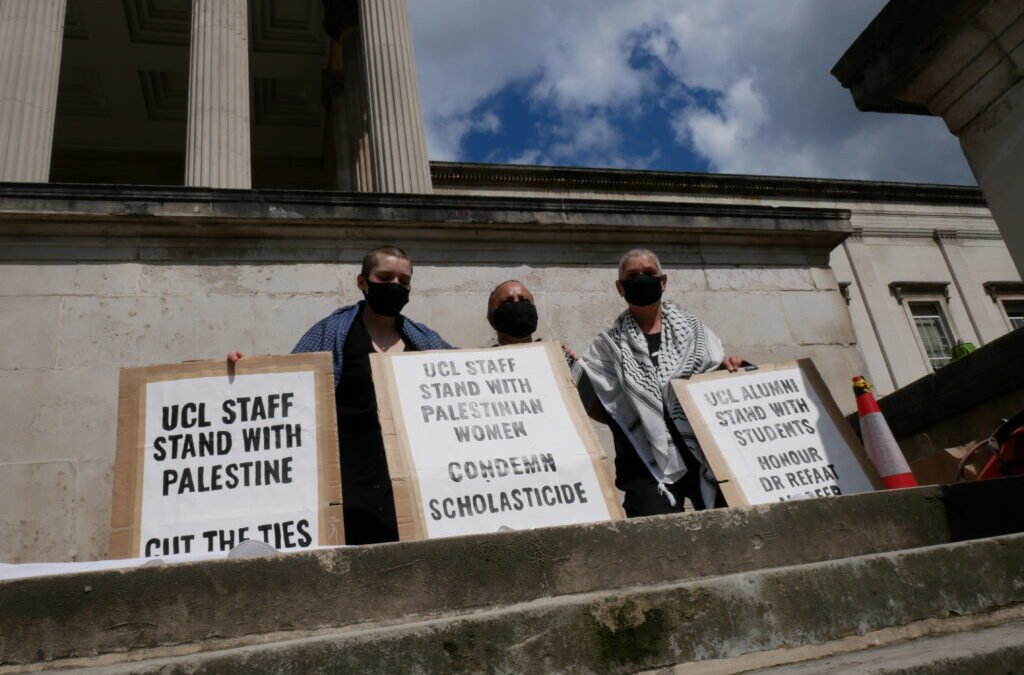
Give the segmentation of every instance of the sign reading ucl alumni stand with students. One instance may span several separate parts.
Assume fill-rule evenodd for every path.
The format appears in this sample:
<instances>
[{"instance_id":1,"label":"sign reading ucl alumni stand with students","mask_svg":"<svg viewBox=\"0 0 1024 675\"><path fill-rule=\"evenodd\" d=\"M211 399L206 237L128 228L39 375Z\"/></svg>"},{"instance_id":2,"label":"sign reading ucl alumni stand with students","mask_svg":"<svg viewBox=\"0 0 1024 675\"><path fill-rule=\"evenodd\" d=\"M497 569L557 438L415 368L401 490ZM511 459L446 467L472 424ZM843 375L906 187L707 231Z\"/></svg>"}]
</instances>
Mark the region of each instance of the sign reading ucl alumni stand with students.
<instances>
[{"instance_id":1,"label":"sign reading ucl alumni stand with students","mask_svg":"<svg viewBox=\"0 0 1024 675\"><path fill-rule=\"evenodd\" d=\"M265 542L277 550L288 551L344 543L331 353L313 353L288 356L249 356L231 367L223 360L121 369L117 440L110 541L110 558L147 557L226 552L246 539Z\"/></svg>"},{"instance_id":2,"label":"sign reading ucl alumni stand with students","mask_svg":"<svg viewBox=\"0 0 1024 675\"><path fill-rule=\"evenodd\" d=\"M793 362L766 365L752 371L735 373L720 371L672 382L676 392L712 469L719 480L727 502L730 507L872 491L883 488L876 472L866 459L858 439L843 417L810 358Z\"/></svg>"},{"instance_id":3,"label":"sign reading ucl alumni stand with students","mask_svg":"<svg viewBox=\"0 0 1024 675\"><path fill-rule=\"evenodd\" d=\"M537 343L488 349L437 351L370 355L381 425L395 498L400 540L413 540L619 519L623 517L601 447L585 416L560 349L556 343Z\"/></svg>"}]
</instances>

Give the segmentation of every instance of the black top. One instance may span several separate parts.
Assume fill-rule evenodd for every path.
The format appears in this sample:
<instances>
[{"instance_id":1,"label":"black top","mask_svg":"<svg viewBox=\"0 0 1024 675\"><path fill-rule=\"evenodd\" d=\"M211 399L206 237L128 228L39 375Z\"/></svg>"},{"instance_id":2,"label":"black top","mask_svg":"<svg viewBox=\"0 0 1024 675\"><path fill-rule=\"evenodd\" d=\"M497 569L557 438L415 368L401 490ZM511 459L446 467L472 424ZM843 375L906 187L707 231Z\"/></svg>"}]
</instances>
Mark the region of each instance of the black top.
<instances>
[{"instance_id":1,"label":"black top","mask_svg":"<svg viewBox=\"0 0 1024 675\"><path fill-rule=\"evenodd\" d=\"M661 332L650 334L645 335L651 360L655 368L658 369L661 341Z\"/></svg>"},{"instance_id":2,"label":"black top","mask_svg":"<svg viewBox=\"0 0 1024 675\"><path fill-rule=\"evenodd\" d=\"M359 314L353 322L343 348L343 364L342 373L336 388L336 407L339 433L380 431L377 415L377 406L371 372L369 355L375 352L371 338L363 320L363 309L359 309ZM402 337L406 351L416 351L415 347L402 333ZM401 324L398 328L401 335Z\"/></svg>"},{"instance_id":3,"label":"black top","mask_svg":"<svg viewBox=\"0 0 1024 675\"><path fill-rule=\"evenodd\" d=\"M375 351L361 312L352 324L343 347L343 363L342 374L335 391L346 544L368 544L398 540L397 524L387 462L377 412L375 393L371 373L369 355ZM401 316L398 327L407 351L417 350L402 333Z\"/></svg>"},{"instance_id":4,"label":"black top","mask_svg":"<svg viewBox=\"0 0 1024 675\"><path fill-rule=\"evenodd\" d=\"M648 480L652 478L650 473L622 430L614 422L610 425L616 448L616 483L621 490L626 483L635 480ZM672 420L667 405L663 411L666 427L685 464L692 479L700 469L699 463L686 444ZM662 333L645 334L651 361L657 370L659 361Z\"/></svg>"}]
</instances>

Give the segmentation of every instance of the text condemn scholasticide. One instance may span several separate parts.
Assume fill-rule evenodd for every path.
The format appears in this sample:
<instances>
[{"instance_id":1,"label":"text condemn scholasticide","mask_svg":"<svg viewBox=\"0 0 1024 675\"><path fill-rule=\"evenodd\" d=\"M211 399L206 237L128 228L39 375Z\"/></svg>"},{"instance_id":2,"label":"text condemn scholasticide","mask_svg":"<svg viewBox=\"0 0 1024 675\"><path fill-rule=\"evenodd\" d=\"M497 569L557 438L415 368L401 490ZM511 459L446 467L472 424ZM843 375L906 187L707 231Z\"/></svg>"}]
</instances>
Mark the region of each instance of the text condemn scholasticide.
<instances>
[{"instance_id":1,"label":"text condemn scholasticide","mask_svg":"<svg viewBox=\"0 0 1024 675\"><path fill-rule=\"evenodd\" d=\"M610 517L590 456L571 419L543 344L524 348L407 355L392 359L407 435L407 441L417 469L428 535L433 537L599 520Z\"/></svg>"}]
</instances>

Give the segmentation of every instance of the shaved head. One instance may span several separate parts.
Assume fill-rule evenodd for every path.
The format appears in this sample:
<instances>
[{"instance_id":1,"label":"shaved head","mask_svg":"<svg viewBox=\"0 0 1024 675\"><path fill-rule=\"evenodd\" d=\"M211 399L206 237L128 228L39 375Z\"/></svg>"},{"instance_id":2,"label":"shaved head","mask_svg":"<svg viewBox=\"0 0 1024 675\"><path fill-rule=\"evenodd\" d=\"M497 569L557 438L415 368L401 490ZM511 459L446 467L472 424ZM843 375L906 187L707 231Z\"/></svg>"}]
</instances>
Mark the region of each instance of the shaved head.
<instances>
[{"instance_id":1,"label":"shaved head","mask_svg":"<svg viewBox=\"0 0 1024 675\"><path fill-rule=\"evenodd\" d=\"M518 301L523 298L534 305L534 298L532 294L521 281L511 279L499 283L492 291L489 297L487 316L490 317L499 306L505 302L510 301Z\"/></svg>"}]
</instances>

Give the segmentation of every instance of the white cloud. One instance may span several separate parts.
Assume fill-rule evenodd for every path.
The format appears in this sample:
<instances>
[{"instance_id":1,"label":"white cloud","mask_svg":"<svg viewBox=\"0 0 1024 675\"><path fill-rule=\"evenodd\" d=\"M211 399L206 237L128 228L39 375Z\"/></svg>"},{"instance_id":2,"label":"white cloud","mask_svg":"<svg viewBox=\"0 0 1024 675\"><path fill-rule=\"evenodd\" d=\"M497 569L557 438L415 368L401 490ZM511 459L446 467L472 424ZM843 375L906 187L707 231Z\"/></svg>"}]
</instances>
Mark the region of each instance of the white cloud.
<instances>
[{"instance_id":1,"label":"white cloud","mask_svg":"<svg viewBox=\"0 0 1024 675\"><path fill-rule=\"evenodd\" d=\"M502 125L501 119L493 111L485 110L450 115L446 117L426 115L428 123L427 130L430 158L441 161L456 160L460 157L462 139L470 132L481 132L496 133L501 129Z\"/></svg>"},{"instance_id":2,"label":"white cloud","mask_svg":"<svg viewBox=\"0 0 1024 675\"><path fill-rule=\"evenodd\" d=\"M536 99L554 99L561 105L605 105L644 93L645 76L629 65L631 33L644 22L636 19L652 15L655 3L614 0L519 0L510 3L503 0L409 0L421 91L428 114L447 116L467 113L475 104L516 80L534 76L540 78L533 92Z\"/></svg>"},{"instance_id":3,"label":"white cloud","mask_svg":"<svg viewBox=\"0 0 1024 675\"><path fill-rule=\"evenodd\" d=\"M521 164L530 165L543 164L543 156L540 150L535 148L528 148L522 152L507 159L507 163L514 164Z\"/></svg>"},{"instance_id":4,"label":"white cloud","mask_svg":"<svg viewBox=\"0 0 1024 675\"><path fill-rule=\"evenodd\" d=\"M501 120L496 114L490 111L486 111L478 120L476 124L476 130L494 133L498 132L501 128Z\"/></svg>"},{"instance_id":5,"label":"white cloud","mask_svg":"<svg viewBox=\"0 0 1024 675\"><path fill-rule=\"evenodd\" d=\"M691 143L701 155L714 159L722 171L734 172L745 163L746 149L767 121L763 100L753 89L752 82L748 77L732 84L722 98L719 112L693 105L687 107L672 121L678 142Z\"/></svg>"},{"instance_id":6,"label":"white cloud","mask_svg":"<svg viewBox=\"0 0 1024 675\"><path fill-rule=\"evenodd\" d=\"M570 126L563 128L560 133L565 137L564 141L553 144L549 151L554 157L572 157L595 152L607 152L616 150L620 146L621 138L619 132L603 117L592 117L588 119L580 119Z\"/></svg>"},{"instance_id":7,"label":"white cloud","mask_svg":"<svg viewBox=\"0 0 1024 675\"><path fill-rule=\"evenodd\" d=\"M512 164L607 166L641 169L650 168L660 155L657 149L645 155L631 152L625 147L620 130L604 116L581 113L576 115L567 115L562 124L548 130L549 141L544 148L532 147L503 160Z\"/></svg>"},{"instance_id":8,"label":"white cloud","mask_svg":"<svg viewBox=\"0 0 1024 675\"><path fill-rule=\"evenodd\" d=\"M520 159L572 164L642 166L657 157L642 158L623 141L623 125L631 111L660 106L678 141L701 155L715 171L946 182L972 182L956 141L936 119L859 113L845 90L828 74L831 67L886 0L667 0L409 0L431 157L462 158L462 142L471 131L498 131L502 122L488 109L490 97L514 84L524 90L523 106L531 106L558 121L543 138L523 139Z\"/></svg>"}]
</instances>

